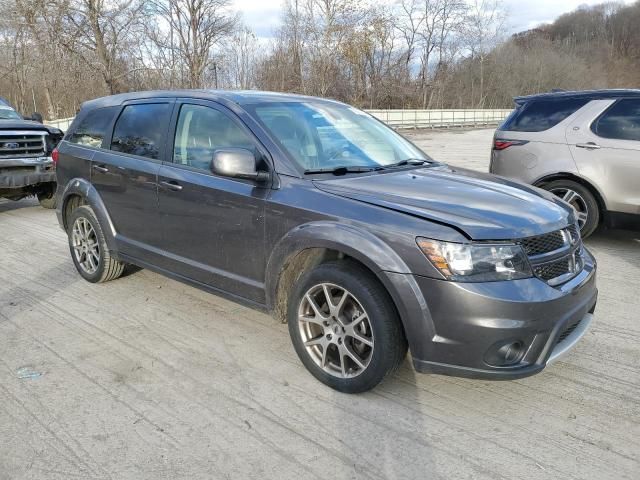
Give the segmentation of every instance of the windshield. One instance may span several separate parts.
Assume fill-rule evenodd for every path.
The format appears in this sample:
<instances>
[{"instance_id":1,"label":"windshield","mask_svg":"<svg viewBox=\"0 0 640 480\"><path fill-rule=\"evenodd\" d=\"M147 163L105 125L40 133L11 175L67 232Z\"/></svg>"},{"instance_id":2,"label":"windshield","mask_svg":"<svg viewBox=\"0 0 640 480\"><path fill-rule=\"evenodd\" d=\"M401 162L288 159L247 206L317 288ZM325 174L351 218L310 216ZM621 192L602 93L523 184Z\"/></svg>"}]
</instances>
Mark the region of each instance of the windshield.
<instances>
[{"instance_id":1,"label":"windshield","mask_svg":"<svg viewBox=\"0 0 640 480\"><path fill-rule=\"evenodd\" d=\"M22 118L16 111L9 107L4 105L0 105L0 119L22 119Z\"/></svg>"},{"instance_id":2,"label":"windshield","mask_svg":"<svg viewBox=\"0 0 640 480\"><path fill-rule=\"evenodd\" d=\"M429 157L391 129L360 110L344 105L321 102L283 102L250 105L246 107L263 125L289 154L304 170L329 169L340 167L377 167L395 164L407 160L415 159L429 161Z\"/></svg>"}]
</instances>

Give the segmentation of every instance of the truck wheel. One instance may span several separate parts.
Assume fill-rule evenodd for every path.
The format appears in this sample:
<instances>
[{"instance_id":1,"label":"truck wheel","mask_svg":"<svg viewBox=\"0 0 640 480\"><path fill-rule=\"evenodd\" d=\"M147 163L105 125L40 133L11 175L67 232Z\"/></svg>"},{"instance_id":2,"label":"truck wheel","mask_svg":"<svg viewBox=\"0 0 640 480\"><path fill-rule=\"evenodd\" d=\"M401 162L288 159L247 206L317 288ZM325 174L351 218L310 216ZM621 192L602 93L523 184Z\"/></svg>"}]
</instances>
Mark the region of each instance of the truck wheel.
<instances>
[{"instance_id":1,"label":"truck wheel","mask_svg":"<svg viewBox=\"0 0 640 480\"><path fill-rule=\"evenodd\" d=\"M336 261L322 264L304 276L298 284L288 306L288 326L293 345L301 361L313 376L325 384L341 392L356 393L367 391L379 384L387 375L397 370L407 354L407 343L395 308L386 290L370 272L353 261Z\"/></svg>"},{"instance_id":2,"label":"truck wheel","mask_svg":"<svg viewBox=\"0 0 640 480\"><path fill-rule=\"evenodd\" d=\"M77 270L84 279L93 283L100 283L116 279L122 275L125 267L125 263L118 261L111 256L106 244L103 231L91 207L85 205L77 208L71 213L68 222L68 236L71 255Z\"/></svg>"},{"instance_id":3,"label":"truck wheel","mask_svg":"<svg viewBox=\"0 0 640 480\"><path fill-rule=\"evenodd\" d=\"M567 179L561 179L547 183L541 187L552 193L570 204L575 210L582 237L585 238L589 236L595 231L599 224L600 220L600 213L599 206L597 201L589 189L578 183Z\"/></svg>"},{"instance_id":4,"label":"truck wheel","mask_svg":"<svg viewBox=\"0 0 640 480\"><path fill-rule=\"evenodd\" d=\"M56 199L55 192L51 191L45 191L43 192L38 192L37 197L39 202L42 207L48 209L56 209Z\"/></svg>"}]
</instances>

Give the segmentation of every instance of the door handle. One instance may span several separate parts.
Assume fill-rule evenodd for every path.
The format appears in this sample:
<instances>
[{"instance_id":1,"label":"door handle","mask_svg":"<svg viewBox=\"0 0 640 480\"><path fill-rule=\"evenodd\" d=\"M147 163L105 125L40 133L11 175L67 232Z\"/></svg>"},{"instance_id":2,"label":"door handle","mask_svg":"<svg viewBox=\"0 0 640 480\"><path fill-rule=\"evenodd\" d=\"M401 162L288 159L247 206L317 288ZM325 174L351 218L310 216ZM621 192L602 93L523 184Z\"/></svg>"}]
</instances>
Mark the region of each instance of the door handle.
<instances>
[{"instance_id":1,"label":"door handle","mask_svg":"<svg viewBox=\"0 0 640 480\"><path fill-rule=\"evenodd\" d=\"M92 168L97 171L101 173L106 173L110 170L108 168L103 165L93 165Z\"/></svg>"},{"instance_id":2,"label":"door handle","mask_svg":"<svg viewBox=\"0 0 640 480\"><path fill-rule=\"evenodd\" d=\"M595 143L593 142L588 142L586 143L579 143L575 145L575 146L579 148L583 148L591 150L600 149L601 147Z\"/></svg>"},{"instance_id":3,"label":"door handle","mask_svg":"<svg viewBox=\"0 0 640 480\"><path fill-rule=\"evenodd\" d=\"M183 186L174 181L161 181L160 184L170 190L175 191L181 191L183 188Z\"/></svg>"}]
</instances>

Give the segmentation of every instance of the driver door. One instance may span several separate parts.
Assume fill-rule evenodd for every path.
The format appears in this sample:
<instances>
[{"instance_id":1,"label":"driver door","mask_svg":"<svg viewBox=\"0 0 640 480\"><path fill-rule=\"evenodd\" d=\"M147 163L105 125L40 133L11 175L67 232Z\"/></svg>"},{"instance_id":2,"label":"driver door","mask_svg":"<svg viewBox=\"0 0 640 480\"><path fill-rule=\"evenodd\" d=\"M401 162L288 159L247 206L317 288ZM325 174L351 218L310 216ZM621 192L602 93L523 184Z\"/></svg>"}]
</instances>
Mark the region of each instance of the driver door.
<instances>
[{"instance_id":1,"label":"driver door","mask_svg":"<svg viewBox=\"0 0 640 480\"><path fill-rule=\"evenodd\" d=\"M264 275L265 267L264 220L265 200L270 188L252 181L219 176L212 173L211 166L214 151L219 148L243 148L258 152L258 142L246 127L231 112L212 102L190 100L177 103L172 124L173 138L170 142L169 154L159 173L159 211L163 232L163 267L184 277L260 303L264 303Z\"/></svg>"}]
</instances>

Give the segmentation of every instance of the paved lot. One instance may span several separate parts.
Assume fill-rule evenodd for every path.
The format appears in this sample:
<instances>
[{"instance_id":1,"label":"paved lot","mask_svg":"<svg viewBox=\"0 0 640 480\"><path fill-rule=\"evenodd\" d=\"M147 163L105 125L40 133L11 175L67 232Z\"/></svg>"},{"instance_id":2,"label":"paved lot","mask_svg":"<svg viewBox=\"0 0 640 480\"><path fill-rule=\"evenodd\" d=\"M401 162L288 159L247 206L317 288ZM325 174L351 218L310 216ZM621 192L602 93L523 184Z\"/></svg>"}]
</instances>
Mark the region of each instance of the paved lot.
<instances>
[{"instance_id":1,"label":"paved lot","mask_svg":"<svg viewBox=\"0 0 640 480\"><path fill-rule=\"evenodd\" d=\"M475 381L431 375L416 375L407 361L399 373L372 392L356 396L341 395L316 382L299 363L289 341L286 327L267 316L144 270L104 285L87 284L76 274L68 254L65 235L57 226L55 215L31 201L0 203L0 479L181 479L308 478L337 479L368 478L605 479L640 478L640 235L623 232L600 233L587 243L599 261L600 299L593 328L567 359L532 378L509 382ZM413 135L438 160L485 169L491 130L426 132Z\"/></svg>"}]
</instances>

